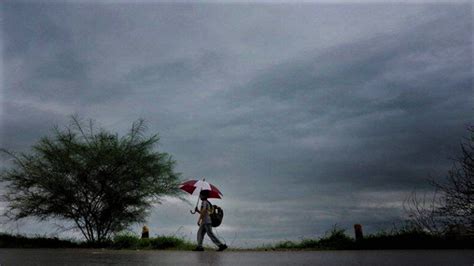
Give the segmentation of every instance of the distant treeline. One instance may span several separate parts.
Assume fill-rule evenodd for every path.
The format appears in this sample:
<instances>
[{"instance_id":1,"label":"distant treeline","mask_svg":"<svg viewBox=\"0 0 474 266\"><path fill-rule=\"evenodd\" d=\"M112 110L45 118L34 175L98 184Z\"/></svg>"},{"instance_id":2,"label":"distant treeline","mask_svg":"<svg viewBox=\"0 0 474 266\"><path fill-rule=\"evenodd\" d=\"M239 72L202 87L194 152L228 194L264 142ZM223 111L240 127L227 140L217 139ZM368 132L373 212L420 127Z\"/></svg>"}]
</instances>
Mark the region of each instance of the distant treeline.
<instances>
[{"instance_id":1,"label":"distant treeline","mask_svg":"<svg viewBox=\"0 0 474 266\"><path fill-rule=\"evenodd\" d=\"M343 229L337 229L335 228L324 236L318 239L304 239L298 242L290 241L284 241L272 246L262 247L263 249L280 250L308 249L313 250L341 250L374 249L474 249L474 238L445 235L437 235L422 231L411 229L406 229L388 232L384 232L368 235L361 239L357 240L348 236Z\"/></svg>"},{"instance_id":2,"label":"distant treeline","mask_svg":"<svg viewBox=\"0 0 474 266\"><path fill-rule=\"evenodd\" d=\"M368 235L361 239L357 240L348 236L343 229L334 228L321 238L309 239L304 239L298 242L290 241L283 241L274 245L266 245L249 250L267 251L272 250L335 250L380 249L474 249L474 238L470 237L458 237L446 235L436 235L426 232L410 229L405 229ZM182 238L171 236L157 236L146 239L142 239L135 235L130 233L119 234L99 247L114 249L125 249L192 250L196 245ZM72 240L62 240L57 238L39 237L27 237L19 235L13 235L2 233L0 236L0 248L98 248L95 245Z\"/></svg>"},{"instance_id":3,"label":"distant treeline","mask_svg":"<svg viewBox=\"0 0 474 266\"><path fill-rule=\"evenodd\" d=\"M81 246L81 243L69 240L65 240L59 239L55 237L54 238L38 236L32 237L28 237L20 235L13 235L4 233L0 233L0 248L76 248Z\"/></svg>"},{"instance_id":4,"label":"distant treeline","mask_svg":"<svg viewBox=\"0 0 474 266\"><path fill-rule=\"evenodd\" d=\"M82 241L60 239L56 237L52 238L40 236L30 237L19 235L13 235L4 233L0 233L0 248L99 248L122 249L158 249L163 250L167 249L184 250L191 250L196 246L185 239L173 236L160 236L143 239L129 233L119 234L112 239L103 243L99 246L94 243L90 243Z\"/></svg>"}]
</instances>

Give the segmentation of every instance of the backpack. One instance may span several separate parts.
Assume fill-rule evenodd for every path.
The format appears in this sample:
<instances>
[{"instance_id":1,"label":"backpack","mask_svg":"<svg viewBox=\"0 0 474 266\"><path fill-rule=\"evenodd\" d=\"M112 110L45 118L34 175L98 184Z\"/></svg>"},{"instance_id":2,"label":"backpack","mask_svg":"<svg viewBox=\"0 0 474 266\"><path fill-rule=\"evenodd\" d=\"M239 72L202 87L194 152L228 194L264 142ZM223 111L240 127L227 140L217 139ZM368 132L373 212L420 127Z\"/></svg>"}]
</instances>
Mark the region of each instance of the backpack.
<instances>
[{"instance_id":1,"label":"backpack","mask_svg":"<svg viewBox=\"0 0 474 266\"><path fill-rule=\"evenodd\" d=\"M212 227L218 227L222 222L224 214L223 210L221 207L212 204L208 201L211 207L210 217L211 219Z\"/></svg>"}]
</instances>

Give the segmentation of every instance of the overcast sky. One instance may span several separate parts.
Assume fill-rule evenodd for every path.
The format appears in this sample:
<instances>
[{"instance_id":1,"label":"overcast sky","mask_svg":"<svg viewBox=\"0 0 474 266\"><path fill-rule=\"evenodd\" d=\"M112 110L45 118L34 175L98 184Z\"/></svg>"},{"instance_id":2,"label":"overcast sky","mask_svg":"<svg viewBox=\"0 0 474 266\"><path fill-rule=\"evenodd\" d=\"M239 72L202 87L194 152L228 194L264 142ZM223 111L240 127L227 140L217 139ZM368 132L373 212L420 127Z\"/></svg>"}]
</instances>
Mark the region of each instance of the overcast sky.
<instances>
[{"instance_id":1,"label":"overcast sky","mask_svg":"<svg viewBox=\"0 0 474 266\"><path fill-rule=\"evenodd\" d=\"M361 223L368 232L389 228L403 218L402 202L413 189L424 191L430 188L426 178L443 176L450 167L449 157L456 155L461 138L466 136L465 126L474 122L472 31L473 15L472 4L192 4L149 3L133 4L31 4L8 2L1 4L1 130L1 146L18 151L26 150L55 125L66 125L70 115L77 114L86 119L92 118L105 128L123 134L138 117L148 121L149 134L160 133L161 140L158 150L171 153L184 180L204 177L222 190L225 199L212 201L225 209L224 225L217 232L232 246L250 246L280 240L321 236L335 224L352 231L353 223ZM176 234L195 240L197 218L188 213L191 206L170 198L154 209L148 223L152 234ZM12 225L3 225L3 229L23 233L55 233L51 225L27 221Z\"/></svg>"}]
</instances>

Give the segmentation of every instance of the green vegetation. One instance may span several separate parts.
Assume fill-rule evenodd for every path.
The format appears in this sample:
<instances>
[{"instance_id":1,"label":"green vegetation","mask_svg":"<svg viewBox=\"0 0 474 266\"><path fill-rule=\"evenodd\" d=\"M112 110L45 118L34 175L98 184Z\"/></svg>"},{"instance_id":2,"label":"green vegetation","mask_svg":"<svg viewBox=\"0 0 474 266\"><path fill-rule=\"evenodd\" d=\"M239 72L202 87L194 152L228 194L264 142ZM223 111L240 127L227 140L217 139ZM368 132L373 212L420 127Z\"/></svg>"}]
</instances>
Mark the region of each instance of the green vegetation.
<instances>
[{"instance_id":1,"label":"green vegetation","mask_svg":"<svg viewBox=\"0 0 474 266\"><path fill-rule=\"evenodd\" d=\"M251 250L256 251L281 250L353 250L376 249L474 249L474 238L470 237L463 237L463 238L447 235L435 235L424 231L420 231L412 228L406 228L368 235L358 241L348 236L344 229L337 228L335 227L324 236L317 239L304 239L298 242L290 241L283 241L274 245L265 245L258 248L246 249L232 249L235 250ZM113 249L154 250L191 250L195 248L195 244L188 241L182 238L173 236L158 236L147 239L141 239L137 235L127 232L119 234L99 247ZM80 242L72 240L64 240L56 238L50 238L38 236L30 237L0 233L0 248L96 248L97 246L87 242Z\"/></svg>"},{"instance_id":2,"label":"green vegetation","mask_svg":"<svg viewBox=\"0 0 474 266\"><path fill-rule=\"evenodd\" d=\"M13 165L7 169L0 169L0 182L7 187L0 197L7 202L6 217L15 220L32 217L45 221L51 218L57 218L72 222L77 230L82 233L87 242L94 246L105 246L110 237L136 223L144 222L153 204L159 202L163 196L179 196L181 192L178 187L180 182L178 173L173 171L175 163L169 154L158 152L156 148L159 138L157 134L149 136L145 135L146 127L143 120L135 122L128 133L121 137L117 134L97 127L91 121L86 125L73 116L72 125L63 129L55 128L52 135L43 137L27 152L18 154L0 148L0 153L5 153L11 156Z\"/></svg>"},{"instance_id":3,"label":"green vegetation","mask_svg":"<svg viewBox=\"0 0 474 266\"><path fill-rule=\"evenodd\" d=\"M177 250L192 250L196 245L191 243L181 238L173 236L160 236L154 237L147 239L142 239L135 235L130 233L123 233L115 236L111 244L111 247L117 249L153 249L166 250L170 249Z\"/></svg>"},{"instance_id":4,"label":"green vegetation","mask_svg":"<svg viewBox=\"0 0 474 266\"><path fill-rule=\"evenodd\" d=\"M447 235L437 235L411 228L405 228L388 232L383 232L369 235L358 241L348 236L343 229L335 228L320 239L304 239L299 242L288 241L280 242L273 246L260 248L266 250L319 250L372 249L474 249L474 239L471 237L463 237L463 238Z\"/></svg>"},{"instance_id":5,"label":"green vegetation","mask_svg":"<svg viewBox=\"0 0 474 266\"><path fill-rule=\"evenodd\" d=\"M31 237L27 237L19 235L13 235L2 233L0 233L0 248L74 248L82 246L77 242L69 240L63 240L56 238L51 238L39 236Z\"/></svg>"},{"instance_id":6,"label":"green vegetation","mask_svg":"<svg viewBox=\"0 0 474 266\"><path fill-rule=\"evenodd\" d=\"M117 235L111 240L101 245L100 248L121 249L146 249L169 250L192 250L196 245L182 238L171 236L158 236L147 239L142 239L137 236L130 233L122 233ZM38 236L32 237L28 237L20 235L12 235L4 233L0 233L0 248L96 248L99 247L89 242L82 242L71 240L64 240L56 238L51 238Z\"/></svg>"},{"instance_id":7,"label":"green vegetation","mask_svg":"<svg viewBox=\"0 0 474 266\"><path fill-rule=\"evenodd\" d=\"M421 231L416 229L404 229L399 231L389 232L384 232L366 236L365 238L360 241L356 241L354 247L356 249L470 249L474 248L474 239L471 237L462 237L447 235L432 234L425 231Z\"/></svg>"},{"instance_id":8,"label":"green vegetation","mask_svg":"<svg viewBox=\"0 0 474 266\"><path fill-rule=\"evenodd\" d=\"M277 244L272 248L274 249L319 249L323 250L328 249L349 249L353 248L354 240L346 235L345 230L335 227L323 237L319 239L304 239L300 242L285 241Z\"/></svg>"}]
</instances>

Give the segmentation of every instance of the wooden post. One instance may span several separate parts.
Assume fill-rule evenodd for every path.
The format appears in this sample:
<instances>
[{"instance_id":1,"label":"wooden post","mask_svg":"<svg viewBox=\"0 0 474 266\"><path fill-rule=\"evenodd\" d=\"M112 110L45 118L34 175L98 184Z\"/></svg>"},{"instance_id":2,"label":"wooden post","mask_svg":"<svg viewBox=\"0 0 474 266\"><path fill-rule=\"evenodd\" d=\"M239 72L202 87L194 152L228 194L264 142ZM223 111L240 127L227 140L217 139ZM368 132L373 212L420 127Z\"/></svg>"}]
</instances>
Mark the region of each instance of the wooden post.
<instances>
[{"instance_id":1,"label":"wooden post","mask_svg":"<svg viewBox=\"0 0 474 266\"><path fill-rule=\"evenodd\" d=\"M149 237L149 230L147 226L145 226L147 225L143 226L142 231L142 237L140 238L144 239L148 239Z\"/></svg>"},{"instance_id":2,"label":"wooden post","mask_svg":"<svg viewBox=\"0 0 474 266\"><path fill-rule=\"evenodd\" d=\"M363 235L362 226L361 224L354 224L355 235L356 241L359 241L363 239Z\"/></svg>"}]
</instances>

